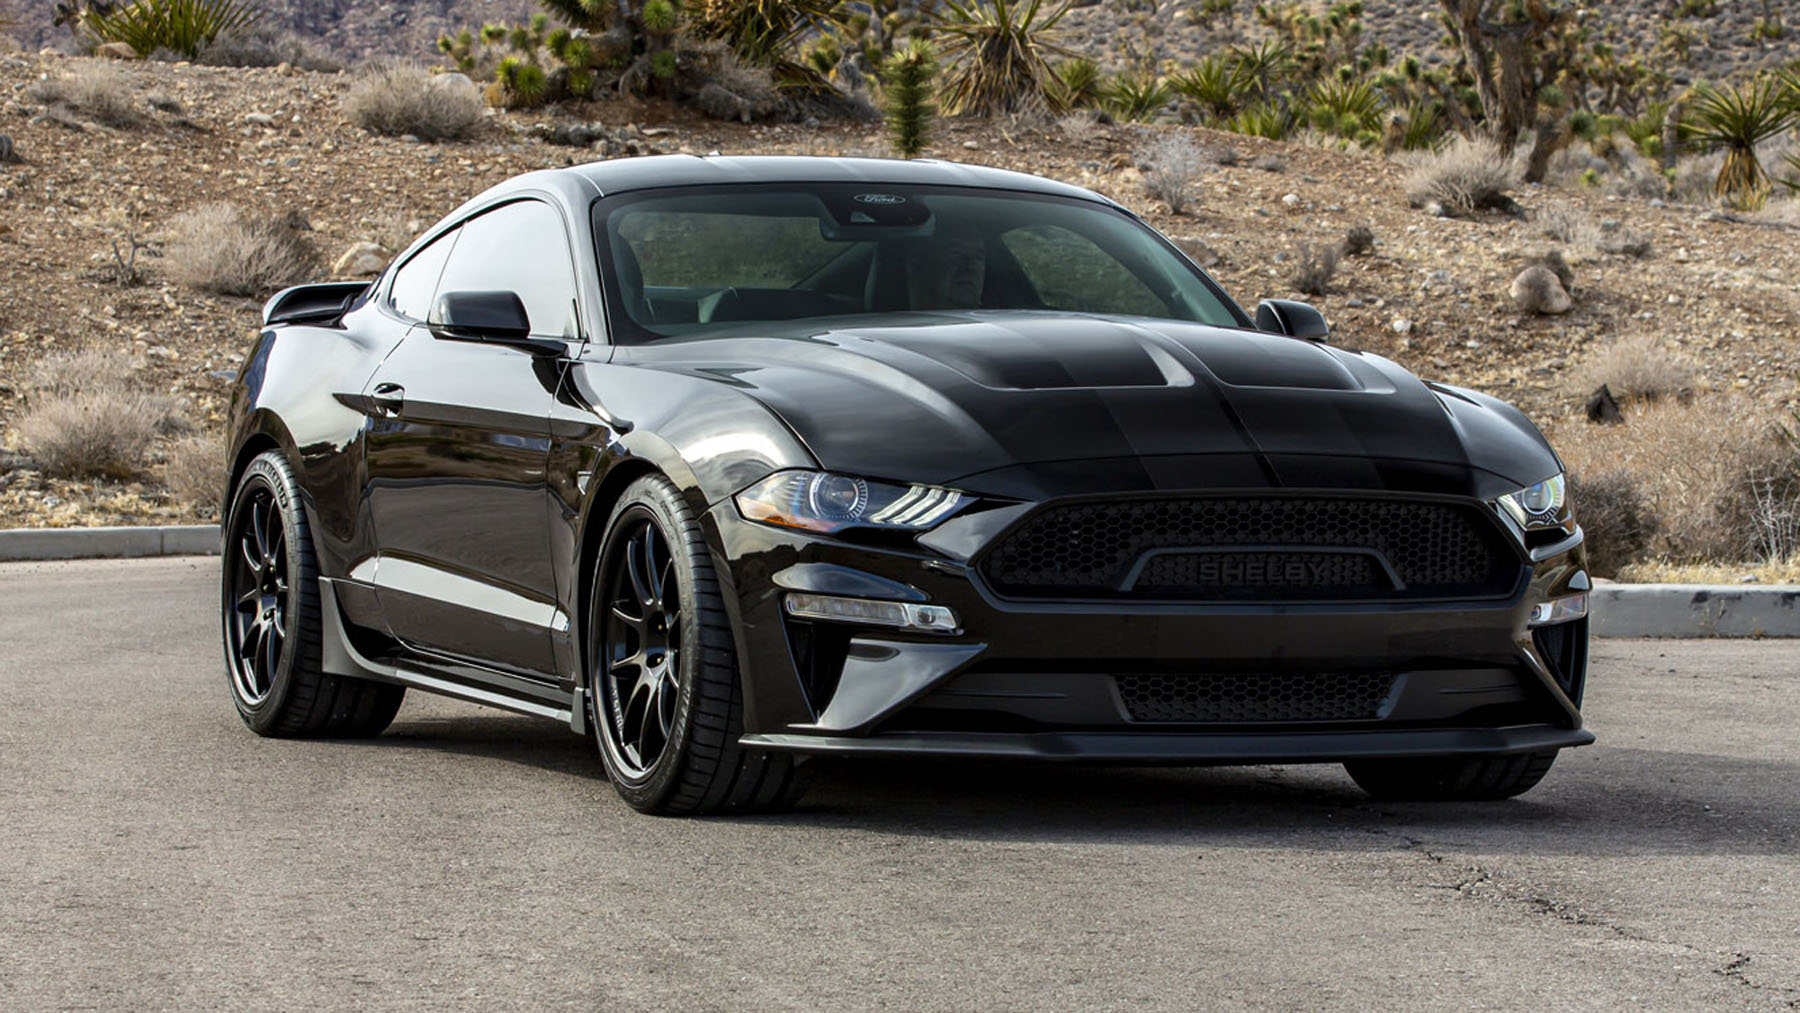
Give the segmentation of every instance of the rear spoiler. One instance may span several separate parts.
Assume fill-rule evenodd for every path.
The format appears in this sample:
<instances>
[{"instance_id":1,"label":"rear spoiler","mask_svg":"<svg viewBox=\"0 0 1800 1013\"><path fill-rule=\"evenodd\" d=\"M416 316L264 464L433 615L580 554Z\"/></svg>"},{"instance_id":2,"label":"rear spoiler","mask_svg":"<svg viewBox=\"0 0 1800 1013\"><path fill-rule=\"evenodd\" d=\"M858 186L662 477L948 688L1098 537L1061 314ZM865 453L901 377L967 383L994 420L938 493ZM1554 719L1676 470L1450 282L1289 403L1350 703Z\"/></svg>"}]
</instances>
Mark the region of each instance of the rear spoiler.
<instances>
[{"instance_id":1,"label":"rear spoiler","mask_svg":"<svg viewBox=\"0 0 1800 1013\"><path fill-rule=\"evenodd\" d=\"M314 284L291 287L279 292L266 303L263 309L264 326L293 323L329 323L338 320L369 288L372 283L364 281Z\"/></svg>"}]
</instances>

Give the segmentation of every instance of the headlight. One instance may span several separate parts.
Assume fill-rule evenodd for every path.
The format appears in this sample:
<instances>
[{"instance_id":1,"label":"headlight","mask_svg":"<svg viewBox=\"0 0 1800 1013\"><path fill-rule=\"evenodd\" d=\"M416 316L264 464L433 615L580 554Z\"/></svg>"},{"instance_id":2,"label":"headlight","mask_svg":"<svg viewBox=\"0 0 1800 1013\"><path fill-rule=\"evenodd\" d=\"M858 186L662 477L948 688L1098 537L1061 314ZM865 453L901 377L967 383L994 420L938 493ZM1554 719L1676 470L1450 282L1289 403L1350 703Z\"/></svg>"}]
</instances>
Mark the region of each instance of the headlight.
<instances>
[{"instance_id":1,"label":"headlight","mask_svg":"<svg viewBox=\"0 0 1800 1013\"><path fill-rule=\"evenodd\" d=\"M968 495L940 487L891 485L832 473L793 470L777 472L737 494L735 501L744 518L770 524L828 533L850 528L870 528L913 531L928 530L972 501Z\"/></svg>"},{"instance_id":2,"label":"headlight","mask_svg":"<svg viewBox=\"0 0 1800 1013\"><path fill-rule=\"evenodd\" d=\"M1510 494L1502 495L1497 502L1522 528L1526 530L1559 527L1568 519L1565 477L1560 473L1548 479Z\"/></svg>"}]
</instances>

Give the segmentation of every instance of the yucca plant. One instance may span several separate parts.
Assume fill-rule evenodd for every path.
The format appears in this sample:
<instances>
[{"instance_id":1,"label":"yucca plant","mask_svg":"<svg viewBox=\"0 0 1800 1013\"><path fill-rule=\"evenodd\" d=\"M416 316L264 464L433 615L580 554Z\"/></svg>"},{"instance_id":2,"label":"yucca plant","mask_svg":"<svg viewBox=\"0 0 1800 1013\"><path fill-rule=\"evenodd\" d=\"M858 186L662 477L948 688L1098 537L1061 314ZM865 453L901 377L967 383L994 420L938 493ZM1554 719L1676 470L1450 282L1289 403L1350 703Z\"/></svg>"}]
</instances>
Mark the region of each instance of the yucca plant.
<instances>
[{"instance_id":1,"label":"yucca plant","mask_svg":"<svg viewBox=\"0 0 1800 1013\"><path fill-rule=\"evenodd\" d=\"M1060 87L1059 104L1068 108L1080 108L1094 105L1100 101L1103 81L1098 65L1093 60L1080 56L1062 61L1055 65L1055 71Z\"/></svg>"},{"instance_id":2,"label":"yucca plant","mask_svg":"<svg viewBox=\"0 0 1800 1013\"><path fill-rule=\"evenodd\" d=\"M1725 158L1712 190L1734 210L1757 210L1765 204L1771 189L1771 179L1757 157L1756 145L1785 131L1795 120L1796 112L1780 80L1765 76L1739 86L1721 88L1703 84L1695 88L1680 128L1683 138L1711 149L1724 148Z\"/></svg>"},{"instance_id":3,"label":"yucca plant","mask_svg":"<svg viewBox=\"0 0 1800 1013\"><path fill-rule=\"evenodd\" d=\"M1398 124L1398 148L1409 151L1435 150L1443 141L1448 131L1443 103L1436 99L1426 99L1413 104L1403 113Z\"/></svg>"},{"instance_id":4,"label":"yucca plant","mask_svg":"<svg viewBox=\"0 0 1800 1013\"><path fill-rule=\"evenodd\" d=\"M1217 120L1229 119L1239 111L1251 85L1238 63L1213 54L1192 67L1176 74L1170 80L1170 86L1175 92L1199 105L1208 115Z\"/></svg>"},{"instance_id":5,"label":"yucca plant","mask_svg":"<svg viewBox=\"0 0 1800 1013\"><path fill-rule=\"evenodd\" d=\"M1308 96L1309 118L1316 128L1345 137L1355 137L1378 129L1383 103L1378 91L1366 80L1352 80L1328 79L1315 85Z\"/></svg>"},{"instance_id":6,"label":"yucca plant","mask_svg":"<svg viewBox=\"0 0 1800 1013\"><path fill-rule=\"evenodd\" d=\"M1075 54L1054 42L1057 25L1070 8L1071 0L1063 0L1047 11L1045 0L946 0L935 26L943 38L944 58L949 69L943 96L946 111L952 115L989 115L1047 111L1057 105L1059 85L1049 61L1051 57L1069 58Z\"/></svg>"},{"instance_id":7,"label":"yucca plant","mask_svg":"<svg viewBox=\"0 0 1800 1013\"><path fill-rule=\"evenodd\" d=\"M1264 41L1251 46L1233 46L1230 51L1231 60L1238 74L1242 76L1246 86L1253 89L1259 97L1267 98L1294 69L1293 49L1288 44L1272 41Z\"/></svg>"},{"instance_id":8,"label":"yucca plant","mask_svg":"<svg viewBox=\"0 0 1800 1013\"><path fill-rule=\"evenodd\" d=\"M261 10L243 0L138 0L108 13L88 13L81 24L100 43L123 42L141 55L147 56L159 50L168 50L191 60L222 35L247 29L260 18Z\"/></svg>"},{"instance_id":9,"label":"yucca plant","mask_svg":"<svg viewBox=\"0 0 1800 1013\"><path fill-rule=\"evenodd\" d=\"M887 126L895 148L902 157L916 158L926 147L935 110L932 99L937 69L935 55L927 42L915 38L890 58L884 69Z\"/></svg>"},{"instance_id":10,"label":"yucca plant","mask_svg":"<svg viewBox=\"0 0 1800 1013\"><path fill-rule=\"evenodd\" d=\"M1121 73L1108 78L1100 89L1100 100L1103 108L1118 121L1148 121L1169 104L1172 93L1165 80L1149 71Z\"/></svg>"},{"instance_id":11,"label":"yucca plant","mask_svg":"<svg viewBox=\"0 0 1800 1013\"><path fill-rule=\"evenodd\" d=\"M1290 112L1275 101L1265 101L1243 110L1225 124L1225 128L1233 132L1275 140L1284 140L1293 132L1294 124Z\"/></svg>"}]
</instances>

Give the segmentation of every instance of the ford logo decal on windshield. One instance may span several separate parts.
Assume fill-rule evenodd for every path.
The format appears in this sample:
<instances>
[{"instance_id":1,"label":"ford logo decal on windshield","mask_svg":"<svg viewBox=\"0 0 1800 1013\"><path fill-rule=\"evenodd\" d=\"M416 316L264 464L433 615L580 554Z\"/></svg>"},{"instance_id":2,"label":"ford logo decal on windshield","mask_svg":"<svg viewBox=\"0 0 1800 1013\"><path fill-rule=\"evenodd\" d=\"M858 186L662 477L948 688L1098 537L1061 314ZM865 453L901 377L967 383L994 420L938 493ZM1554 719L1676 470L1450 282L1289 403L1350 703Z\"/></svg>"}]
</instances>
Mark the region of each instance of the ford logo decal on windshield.
<instances>
[{"instance_id":1,"label":"ford logo decal on windshield","mask_svg":"<svg viewBox=\"0 0 1800 1013\"><path fill-rule=\"evenodd\" d=\"M855 195L854 200L859 203L878 205L897 205L907 203L907 198L899 195L876 193L864 193Z\"/></svg>"}]
</instances>

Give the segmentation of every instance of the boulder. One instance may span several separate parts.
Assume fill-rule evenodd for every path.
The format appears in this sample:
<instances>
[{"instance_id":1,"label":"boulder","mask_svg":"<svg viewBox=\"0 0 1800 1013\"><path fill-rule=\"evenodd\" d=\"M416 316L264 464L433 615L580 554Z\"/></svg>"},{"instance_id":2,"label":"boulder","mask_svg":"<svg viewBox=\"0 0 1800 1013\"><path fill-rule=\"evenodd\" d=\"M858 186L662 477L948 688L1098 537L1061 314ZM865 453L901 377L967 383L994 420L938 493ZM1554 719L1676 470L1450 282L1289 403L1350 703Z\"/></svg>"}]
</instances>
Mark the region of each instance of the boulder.
<instances>
[{"instance_id":1,"label":"boulder","mask_svg":"<svg viewBox=\"0 0 1800 1013\"><path fill-rule=\"evenodd\" d=\"M1556 274L1546 266L1532 265L1523 270L1513 281L1509 292L1514 303L1521 311L1539 314L1562 314L1572 309L1572 301Z\"/></svg>"},{"instance_id":2,"label":"boulder","mask_svg":"<svg viewBox=\"0 0 1800 1013\"><path fill-rule=\"evenodd\" d=\"M125 60L136 60L140 58L140 54L128 43L115 41L102 44L96 48L95 55L102 58Z\"/></svg>"},{"instance_id":3,"label":"boulder","mask_svg":"<svg viewBox=\"0 0 1800 1013\"><path fill-rule=\"evenodd\" d=\"M388 258L382 247L373 242L364 241L353 244L334 262L332 273L334 278L351 279L369 277L380 273L387 264Z\"/></svg>"}]
</instances>

